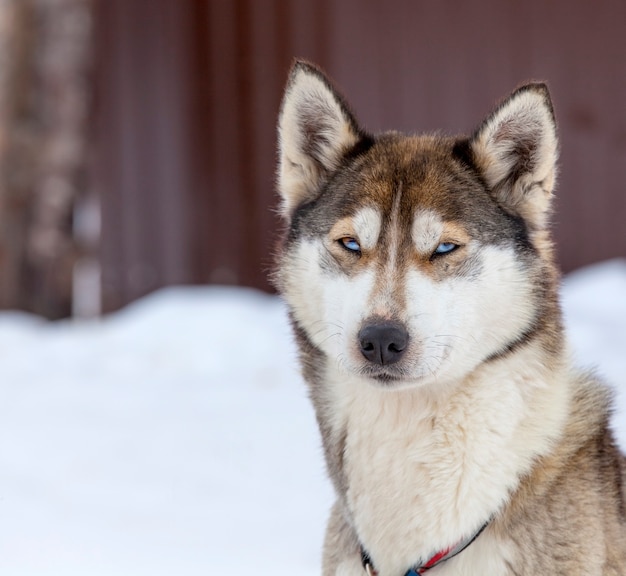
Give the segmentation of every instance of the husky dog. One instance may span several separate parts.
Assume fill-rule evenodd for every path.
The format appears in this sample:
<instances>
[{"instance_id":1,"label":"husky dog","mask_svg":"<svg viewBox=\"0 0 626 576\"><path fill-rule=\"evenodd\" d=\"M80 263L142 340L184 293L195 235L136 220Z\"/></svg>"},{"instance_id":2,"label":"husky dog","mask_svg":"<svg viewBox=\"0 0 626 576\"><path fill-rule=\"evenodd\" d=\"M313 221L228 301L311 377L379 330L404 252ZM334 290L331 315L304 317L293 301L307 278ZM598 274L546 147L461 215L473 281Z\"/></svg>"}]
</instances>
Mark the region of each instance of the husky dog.
<instances>
[{"instance_id":1,"label":"husky dog","mask_svg":"<svg viewBox=\"0 0 626 576\"><path fill-rule=\"evenodd\" d=\"M361 129L343 98L316 66L297 61L290 74L279 118L279 188L286 231L279 254L276 282L287 302L336 495L325 538L323 574L398 576L422 574L491 576L626 575L626 460L617 448L608 423L611 400L608 390L592 375L573 369L564 335L559 304L559 278L548 228L558 149L553 107L545 84L525 84L504 100L470 137L407 136L392 132L374 136Z\"/></svg>"}]
</instances>

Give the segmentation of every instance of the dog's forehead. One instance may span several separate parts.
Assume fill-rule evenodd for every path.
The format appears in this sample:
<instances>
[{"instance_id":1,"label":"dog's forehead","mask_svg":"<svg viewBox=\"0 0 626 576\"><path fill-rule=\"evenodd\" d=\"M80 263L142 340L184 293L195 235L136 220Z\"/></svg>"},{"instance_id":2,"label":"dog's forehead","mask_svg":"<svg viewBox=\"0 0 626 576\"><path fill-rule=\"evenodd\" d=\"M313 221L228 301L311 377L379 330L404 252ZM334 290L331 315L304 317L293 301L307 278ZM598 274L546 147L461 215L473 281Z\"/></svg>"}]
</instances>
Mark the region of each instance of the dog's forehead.
<instances>
[{"instance_id":1,"label":"dog's forehead","mask_svg":"<svg viewBox=\"0 0 626 576\"><path fill-rule=\"evenodd\" d=\"M405 216L413 217L415 210L421 207L438 210L443 214L452 201L450 193L463 185L463 180L467 180L469 171L463 168L453 155L453 140L449 139L429 137L398 137L385 137L372 148L352 175L359 181L357 186L363 199L368 200L386 213L393 211L401 194L400 209Z\"/></svg>"},{"instance_id":2,"label":"dog's forehead","mask_svg":"<svg viewBox=\"0 0 626 576\"><path fill-rule=\"evenodd\" d=\"M314 235L331 232L340 220L347 222L341 233L367 236L367 246L386 238L394 228L404 237L411 238L424 245L433 243L437 228L432 215L436 214L441 221L461 223L470 235L480 237L489 242L494 241L503 234L502 213L490 197L475 170L456 157L453 151L457 139L426 136L406 136L394 134L385 134L377 139L374 145L364 153L347 161L335 174L319 199L296 213L294 226ZM421 237L415 238L422 224L428 224Z\"/></svg>"},{"instance_id":3,"label":"dog's forehead","mask_svg":"<svg viewBox=\"0 0 626 576\"><path fill-rule=\"evenodd\" d=\"M454 138L418 136L385 135L347 174L346 189L352 189L351 213L355 213L363 206L373 206L379 211L383 234L391 221L418 242L426 242L425 237L433 238L441 231L442 223L456 223L463 226L471 234L491 241L510 226L488 192L476 171L454 154L454 147L458 140Z\"/></svg>"},{"instance_id":4,"label":"dog's forehead","mask_svg":"<svg viewBox=\"0 0 626 576\"><path fill-rule=\"evenodd\" d=\"M458 218L458 191L466 188L472 174L456 160L452 153L453 143L447 139L423 137L397 137L383 139L346 174L343 188L351 189L350 215L357 221L364 221L364 214L369 222L380 221L384 230L391 222L404 228L409 232L424 226L432 231L439 225L434 222ZM375 219L372 212L376 213Z\"/></svg>"}]
</instances>

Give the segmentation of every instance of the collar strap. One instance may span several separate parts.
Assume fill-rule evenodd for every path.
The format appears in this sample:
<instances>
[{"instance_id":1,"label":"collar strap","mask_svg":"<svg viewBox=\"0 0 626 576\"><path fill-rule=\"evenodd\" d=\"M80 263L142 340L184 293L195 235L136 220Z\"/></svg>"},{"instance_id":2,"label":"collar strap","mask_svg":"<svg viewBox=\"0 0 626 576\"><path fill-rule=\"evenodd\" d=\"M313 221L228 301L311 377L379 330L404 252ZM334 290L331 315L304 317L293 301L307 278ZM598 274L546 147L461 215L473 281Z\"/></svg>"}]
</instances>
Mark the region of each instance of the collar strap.
<instances>
[{"instance_id":1,"label":"collar strap","mask_svg":"<svg viewBox=\"0 0 626 576\"><path fill-rule=\"evenodd\" d=\"M469 538L462 540L453 546L438 552L426 561L417 565L406 572L404 576L418 576L425 573L428 570L446 561L459 554L473 543L485 529L489 523L488 520L476 533ZM361 556L362 564L368 576L377 576L377 573L369 556L365 550L361 546Z\"/></svg>"}]
</instances>

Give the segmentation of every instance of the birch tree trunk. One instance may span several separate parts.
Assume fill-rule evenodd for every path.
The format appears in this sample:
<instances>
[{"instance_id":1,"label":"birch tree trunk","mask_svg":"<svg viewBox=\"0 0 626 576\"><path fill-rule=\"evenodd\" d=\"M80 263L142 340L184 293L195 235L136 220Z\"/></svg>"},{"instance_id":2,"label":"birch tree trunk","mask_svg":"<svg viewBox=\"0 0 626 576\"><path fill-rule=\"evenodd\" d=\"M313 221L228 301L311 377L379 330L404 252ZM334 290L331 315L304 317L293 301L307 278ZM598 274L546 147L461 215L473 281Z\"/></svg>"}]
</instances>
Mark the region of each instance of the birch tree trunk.
<instances>
[{"instance_id":1,"label":"birch tree trunk","mask_svg":"<svg viewBox=\"0 0 626 576\"><path fill-rule=\"evenodd\" d=\"M31 311L53 319L68 316L71 310L73 268L80 251L73 234L73 211L78 199L87 192L88 122L91 97L90 67L92 58L92 0L0 0L0 308L13 308Z\"/></svg>"}]
</instances>

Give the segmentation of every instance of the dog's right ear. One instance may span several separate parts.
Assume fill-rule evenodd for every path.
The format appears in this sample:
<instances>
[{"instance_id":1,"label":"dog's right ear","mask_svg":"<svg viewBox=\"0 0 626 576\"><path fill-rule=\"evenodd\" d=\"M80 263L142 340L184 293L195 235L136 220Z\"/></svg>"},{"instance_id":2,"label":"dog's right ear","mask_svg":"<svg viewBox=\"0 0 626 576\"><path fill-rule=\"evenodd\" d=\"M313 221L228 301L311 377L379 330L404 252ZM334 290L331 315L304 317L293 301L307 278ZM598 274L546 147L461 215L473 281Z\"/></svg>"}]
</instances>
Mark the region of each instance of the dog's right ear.
<instances>
[{"instance_id":1,"label":"dog's right ear","mask_svg":"<svg viewBox=\"0 0 626 576\"><path fill-rule=\"evenodd\" d=\"M316 197L323 183L333 171L338 168L344 155L360 141L363 135L343 99L332 86L326 76L314 65L301 61L296 61L291 70L281 107L278 126L279 150L278 189L282 198L282 213L285 218L290 219L293 212L299 205Z\"/></svg>"}]
</instances>

